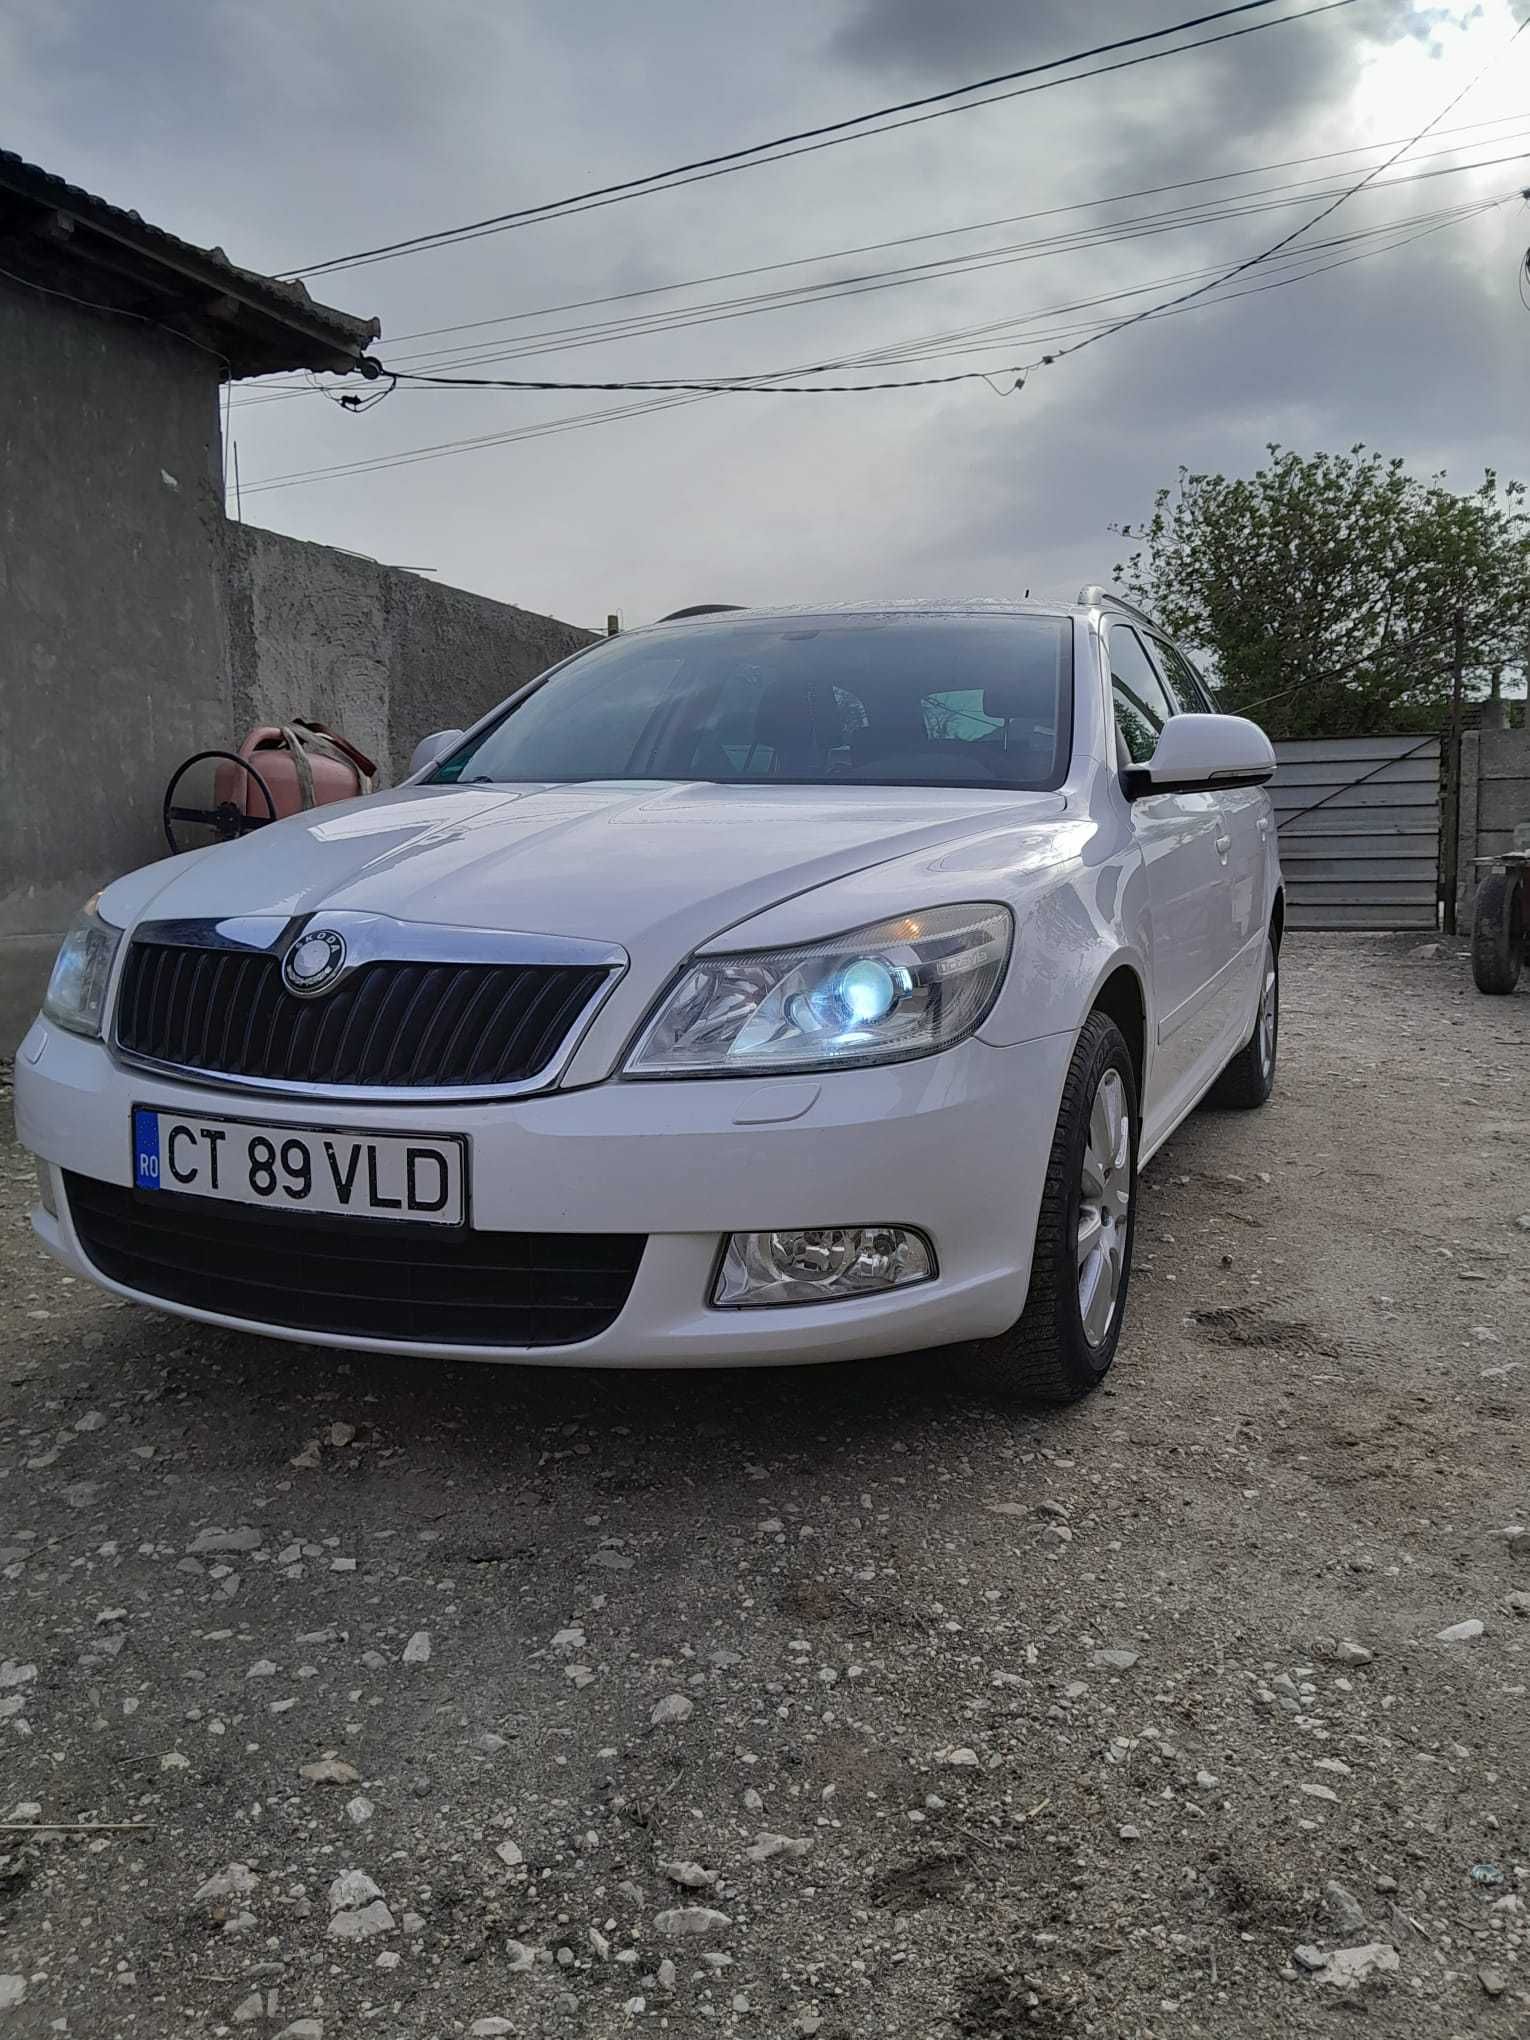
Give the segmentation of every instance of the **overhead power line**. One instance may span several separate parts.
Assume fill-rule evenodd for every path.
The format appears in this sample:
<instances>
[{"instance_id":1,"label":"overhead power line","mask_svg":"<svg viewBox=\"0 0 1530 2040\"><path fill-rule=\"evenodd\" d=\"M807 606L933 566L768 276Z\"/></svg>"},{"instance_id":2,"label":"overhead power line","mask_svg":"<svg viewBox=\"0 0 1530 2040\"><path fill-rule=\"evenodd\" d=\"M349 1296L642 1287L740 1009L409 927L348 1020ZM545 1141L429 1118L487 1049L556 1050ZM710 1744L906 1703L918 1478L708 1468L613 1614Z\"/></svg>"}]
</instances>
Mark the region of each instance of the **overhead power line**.
<instances>
[{"instance_id":1,"label":"overhead power line","mask_svg":"<svg viewBox=\"0 0 1530 2040\"><path fill-rule=\"evenodd\" d=\"M451 368L450 374L397 367L383 363L381 373L400 385L445 389L602 389L680 386L687 378L614 378L578 382L554 378L479 377L459 372L463 368L482 364L441 364ZM1408 236L1413 228L1452 222L1504 202L1502 196L1472 201L1408 220L1388 222L1341 237L1338 241L1311 242L1295 259L1360 242L1401 234ZM837 358L812 370L752 372L734 375L720 373L704 379L708 387L745 386L775 386L775 378L782 373L829 372L850 365L844 358ZM1006 317L987 326L965 330L1011 332L1036 325L1039 319L1054 315L1049 313L1018 319ZM564 351L567 345L581 346L595 344L585 339L573 342L514 350L512 356ZM1108 292L1099 302L1143 295L1146 291L1162 287L1162 280L1157 284ZM877 348L857 361L907 359L900 345L894 349ZM1203 277L1215 280L1222 274L1221 265L1214 264L1189 272L1189 278ZM1189 279L1169 278L1170 283ZM697 323L713 323L710 318ZM656 327L648 331L670 330Z\"/></svg>"},{"instance_id":2,"label":"overhead power line","mask_svg":"<svg viewBox=\"0 0 1530 2040\"><path fill-rule=\"evenodd\" d=\"M1246 285L1219 296L1210 296L1166 308L1150 309L1150 319L1173 318L1231 303L1243 297L1280 289L1378 255L1392 253L1468 219L1475 218L1506 201L1501 199L1452 210L1445 216L1421 225L1381 246L1359 250L1322 263L1316 263L1289 276ZM1110 318L1079 322L1064 333L1099 331L1116 321ZM940 359L990 350L994 343L945 350ZM920 353L897 358L915 360L924 358Z\"/></svg>"},{"instance_id":3,"label":"overhead power line","mask_svg":"<svg viewBox=\"0 0 1530 2040\"><path fill-rule=\"evenodd\" d=\"M1288 185L1266 187L1074 229L1061 234L961 251L920 262L812 281L675 308L627 314L608 320L536 330L516 338L388 356L390 373L407 366L421 373L479 368L540 355L555 354L775 312L786 311L958 277L1066 253L1105 248L1312 202L1312 179L1304 179L1293 196ZM1375 192L1525 160L1524 150L1513 154L1440 167L1415 169L1371 186ZM345 384L309 380L260 390L238 401L240 409L332 392Z\"/></svg>"},{"instance_id":4,"label":"overhead power line","mask_svg":"<svg viewBox=\"0 0 1530 2040\"><path fill-rule=\"evenodd\" d=\"M639 402L612 406L495 432L377 455L360 460L270 476L245 490L250 494L374 472L602 426L659 411L709 401L714 394L741 392L751 384L731 381L725 391L658 395ZM961 329L849 357L834 366L848 369L930 358L926 353L990 351L1013 342L994 337L995 327L1014 329L1162 287L1170 278L1032 316L1029 320L993 322L992 326ZM1450 210L1427 223L1412 221L1353 234L1336 243L1315 244L1289 260L1306 260L1337 248L1393 237L1388 246L1366 247L1283 277L1270 278L1234 295L1254 294L1288 286L1314 275L1415 240L1506 202L1507 195ZM1185 311L1206 308L1223 300L1211 299L1160 312L1158 316L1181 316ZM776 372L779 378L811 372L811 363ZM976 346L960 344L976 338ZM761 376L753 387L767 383ZM1403 241L1394 238L1406 229Z\"/></svg>"},{"instance_id":5,"label":"overhead power line","mask_svg":"<svg viewBox=\"0 0 1530 2040\"><path fill-rule=\"evenodd\" d=\"M1226 270L1221 275L1157 307L1149 308L1119 321L1040 360L1031 366L1047 366L1137 325L1148 318L1201 297L1274 257L1328 218L1367 187L1436 128L1504 58L1530 24L1529 15L1516 26L1504 44L1430 120L1389 155L1312 216L1265 249Z\"/></svg>"},{"instance_id":6,"label":"overhead power line","mask_svg":"<svg viewBox=\"0 0 1530 2040\"><path fill-rule=\"evenodd\" d=\"M690 278L395 335L393 345L513 324L729 282L984 231L1216 184L1225 183L1393 147L1396 137L1372 143L1290 159L1039 209L1017 215L991 217L954 227L931 230ZM1518 113L1445 131L1454 134L1473 133L1480 128L1516 127L1509 137L1484 135L1473 141L1457 143L1416 160L1424 163L1474 147L1493 146L1524 134L1524 114ZM1511 158L1496 157L1436 174L1486 167ZM1311 177L1267 189L1286 190L1324 180ZM1226 200L1207 200L1208 204L1236 203L1243 194L1230 194Z\"/></svg>"},{"instance_id":7,"label":"overhead power line","mask_svg":"<svg viewBox=\"0 0 1530 2040\"><path fill-rule=\"evenodd\" d=\"M914 379L843 384L786 384L765 377L725 378L708 381L666 380L567 381L563 380L518 380L432 376L399 370L393 380L403 383L447 387L533 391L604 392L621 391L782 394L847 394L923 387L974 380L988 381L991 386L1005 375L1021 376L1020 369L1009 370L975 371Z\"/></svg>"},{"instance_id":8,"label":"overhead power line","mask_svg":"<svg viewBox=\"0 0 1530 2040\"><path fill-rule=\"evenodd\" d=\"M1439 627L1397 640L1386 638L1368 650L1355 651L1341 667L1303 677L1278 689L1232 707L1229 712L1245 716L1310 689L1347 679L1360 669L1372 677L1409 679L1410 684L1397 689L1397 698L1402 699L1417 686L1426 684L1437 675L1457 632L1453 620ZM1419 660L1418 653L1434 647L1439 659ZM1430 732L1417 749L1437 740L1438 732ZM1400 761L1392 759L1383 761L1382 771ZM1384 653L1389 663L1381 665Z\"/></svg>"},{"instance_id":9,"label":"overhead power line","mask_svg":"<svg viewBox=\"0 0 1530 2040\"><path fill-rule=\"evenodd\" d=\"M1204 176L1046 208L1018 215L1004 216L792 258L676 281L395 335L394 345L620 303L643 297L678 292L824 262L841 260L904 246L1115 204L1296 168L1393 147L1398 138L1388 139ZM1526 116L1518 112L1442 131L1442 136L1521 124ZM1482 136L1478 141L1459 143L1416 160L1427 161L1471 147L1495 145L1502 137Z\"/></svg>"},{"instance_id":10,"label":"overhead power line","mask_svg":"<svg viewBox=\"0 0 1530 2040\"><path fill-rule=\"evenodd\" d=\"M842 394L925 386L930 383L1013 378L1009 388L1018 389L1030 369L1025 365L1011 365L1001 368L906 381L887 381L851 384L789 384L778 379L791 370L699 379L628 379L590 380L497 378L431 374L385 368L383 372L396 383L444 388L532 391L682 391L715 394ZM1427 231L1488 209L1502 199L1470 202L1419 222L1396 223L1343 238L1337 243L1308 244L1307 256L1376 236L1394 235L1408 227ZM823 374L842 371L856 363L836 359L817 368L794 373ZM1161 316L1170 306L1149 307L1142 317ZM1171 306L1206 293L1199 291L1186 294L1185 300L1170 300ZM889 360L912 357L887 354L875 358Z\"/></svg>"},{"instance_id":11,"label":"overhead power line","mask_svg":"<svg viewBox=\"0 0 1530 2040\"><path fill-rule=\"evenodd\" d=\"M253 492L287 487L452 457L458 454L594 428L648 413L712 401L711 394L667 395L491 433L399 451L352 462L267 477ZM871 366L894 361L928 358L938 350L960 353L992 351L996 343L991 337L972 346L951 348L950 343L990 331L986 328L968 328L905 344L899 349L870 350L846 360L844 366ZM1388 249L1362 250L1286 277L1248 286L1236 295L1259 294ZM1474 207L1454 209L1432 225L1414 229L1399 246L1506 201L1501 198ZM1052 316L1108 301L1109 297L1140 295L1144 289L1163 288L1161 282L1087 301L1080 307L1055 307ZM1222 301L1209 299L1162 315L1175 318ZM1305 251L1308 257L1321 252L1326 243ZM780 374L801 373L808 365L804 364L796 370L782 370ZM1352 242L1365 239L1364 235L1346 237ZM1096 319L1094 327L1110 321Z\"/></svg>"},{"instance_id":12,"label":"overhead power line","mask_svg":"<svg viewBox=\"0 0 1530 2040\"><path fill-rule=\"evenodd\" d=\"M1038 325L1054 340L1070 336L1080 325L1057 326L1058 319L1144 296L1158 296L1167 288L1219 273L1220 263L1212 263L1132 286L1022 314L871 347L817 366L823 374L833 369L870 369L952 357L957 353L989 353L1021 343L1036 344ZM1307 263L1302 271L1247 290L1273 290L1328 269L1390 251L1507 202L1515 194L1505 194L1366 228L1277 257L1277 263ZM808 373L806 362L794 368L716 380L764 387L773 379ZM475 388L473 381L445 374L432 389ZM1114 313L1083 320L1085 331L1114 322ZM1336 255L1335 261L1315 261L1321 255ZM1224 302L1249 292L1230 292Z\"/></svg>"},{"instance_id":13,"label":"overhead power line","mask_svg":"<svg viewBox=\"0 0 1530 2040\"><path fill-rule=\"evenodd\" d=\"M317 277L593 209L856 140L1148 62L1327 13L1352 4L1356 0L1322 0L1322 4L1112 64L977 99L970 96L1088 62L1093 58L1165 39L1196 28L1269 8L1276 0L1240 0L1238 4L988 78L633 178L327 259L282 273L290 277Z\"/></svg>"}]
</instances>

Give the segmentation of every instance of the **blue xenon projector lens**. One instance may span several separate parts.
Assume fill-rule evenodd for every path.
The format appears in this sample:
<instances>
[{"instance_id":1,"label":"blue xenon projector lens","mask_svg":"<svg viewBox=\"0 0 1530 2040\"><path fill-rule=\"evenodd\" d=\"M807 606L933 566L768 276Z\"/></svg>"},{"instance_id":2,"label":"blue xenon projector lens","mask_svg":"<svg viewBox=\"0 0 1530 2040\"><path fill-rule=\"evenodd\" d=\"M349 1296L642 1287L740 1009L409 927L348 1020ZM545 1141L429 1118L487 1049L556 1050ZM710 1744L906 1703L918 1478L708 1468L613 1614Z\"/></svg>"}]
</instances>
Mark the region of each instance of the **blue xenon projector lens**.
<instances>
[{"instance_id":1,"label":"blue xenon projector lens","mask_svg":"<svg viewBox=\"0 0 1530 2040\"><path fill-rule=\"evenodd\" d=\"M889 967L876 959L859 959L836 972L814 996L813 1004L831 1024L862 1026L875 1023L885 1018L897 1004L900 994L898 983Z\"/></svg>"}]
</instances>

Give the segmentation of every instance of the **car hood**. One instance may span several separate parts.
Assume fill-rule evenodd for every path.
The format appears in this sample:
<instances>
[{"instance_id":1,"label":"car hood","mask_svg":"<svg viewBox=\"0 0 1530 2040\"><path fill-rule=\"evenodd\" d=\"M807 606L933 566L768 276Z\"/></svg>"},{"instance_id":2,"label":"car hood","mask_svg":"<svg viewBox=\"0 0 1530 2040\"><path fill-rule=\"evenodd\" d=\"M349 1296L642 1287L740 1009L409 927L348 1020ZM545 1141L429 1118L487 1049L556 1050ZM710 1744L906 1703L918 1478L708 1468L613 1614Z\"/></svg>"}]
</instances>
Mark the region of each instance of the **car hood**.
<instances>
[{"instance_id":1,"label":"car hood","mask_svg":"<svg viewBox=\"0 0 1530 2040\"><path fill-rule=\"evenodd\" d=\"M667 972L694 948L770 906L887 860L1063 813L1062 796L928 788L740 786L607 782L549 786L411 787L294 816L230 844L151 866L107 889L100 910L112 922L266 914L290 918L341 909L385 914L407 922L581 937L622 944L633 957Z\"/></svg>"}]
</instances>

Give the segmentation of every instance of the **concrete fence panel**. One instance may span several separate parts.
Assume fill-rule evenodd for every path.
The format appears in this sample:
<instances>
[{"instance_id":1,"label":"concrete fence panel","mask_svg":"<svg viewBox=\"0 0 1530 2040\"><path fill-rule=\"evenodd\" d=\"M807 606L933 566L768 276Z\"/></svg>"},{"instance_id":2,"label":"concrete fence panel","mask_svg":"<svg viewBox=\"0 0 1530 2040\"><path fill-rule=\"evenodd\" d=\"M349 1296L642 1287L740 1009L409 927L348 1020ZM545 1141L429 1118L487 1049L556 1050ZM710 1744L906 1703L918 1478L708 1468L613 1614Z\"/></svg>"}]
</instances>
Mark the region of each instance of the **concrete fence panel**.
<instances>
[{"instance_id":1,"label":"concrete fence panel","mask_svg":"<svg viewBox=\"0 0 1530 2040\"><path fill-rule=\"evenodd\" d=\"M1478 860L1500 856L1514 846L1514 829L1530 823L1530 730L1484 729L1467 733L1463 741L1457 901L1458 927L1469 929L1472 898L1482 872Z\"/></svg>"}]
</instances>

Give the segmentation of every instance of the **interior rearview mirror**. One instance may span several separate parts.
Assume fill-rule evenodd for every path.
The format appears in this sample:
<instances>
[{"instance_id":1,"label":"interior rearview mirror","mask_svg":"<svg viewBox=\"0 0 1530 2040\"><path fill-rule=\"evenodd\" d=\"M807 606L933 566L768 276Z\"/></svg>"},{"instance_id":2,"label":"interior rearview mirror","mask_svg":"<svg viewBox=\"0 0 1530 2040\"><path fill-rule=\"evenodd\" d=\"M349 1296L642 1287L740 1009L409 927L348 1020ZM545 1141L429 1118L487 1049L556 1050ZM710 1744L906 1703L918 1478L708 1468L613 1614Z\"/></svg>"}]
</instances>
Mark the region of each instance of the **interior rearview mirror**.
<instances>
[{"instance_id":1,"label":"interior rearview mirror","mask_svg":"<svg viewBox=\"0 0 1530 2040\"><path fill-rule=\"evenodd\" d=\"M410 777L425 770L458 745L466 733L461 729L447 729L425 737L414 749L410 764Z\"/></svg>"},{"instance_id":2,"label":"interior rearview mirror","mask_svg":"<svg viewBox=\"0 0 1530 2040\"><path fill-rule=\"evenodd\" d=\"M1249 719L1233 715L1189 713L1173 717L1165 724L1150 760L1124 768L1122 783L1130 800L1157 793L1199 791L1266 784L1275 774L1277 762L1271 743L1263 731Z\"/></svg>"}]
</instances>

